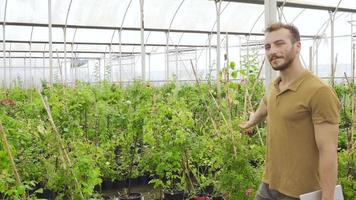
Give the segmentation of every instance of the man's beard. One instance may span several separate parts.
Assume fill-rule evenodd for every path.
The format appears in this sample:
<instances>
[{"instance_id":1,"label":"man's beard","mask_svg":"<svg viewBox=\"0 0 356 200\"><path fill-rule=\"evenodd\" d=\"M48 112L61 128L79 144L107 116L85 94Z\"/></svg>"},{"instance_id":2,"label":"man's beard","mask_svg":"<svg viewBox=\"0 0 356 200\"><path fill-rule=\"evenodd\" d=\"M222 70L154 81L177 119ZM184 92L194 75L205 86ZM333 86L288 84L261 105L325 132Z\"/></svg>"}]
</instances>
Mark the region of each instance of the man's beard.
<instances>
[{"instance_id":1,"label":"man's beard","mask_svg":"<svg viewBox=\"0 0 356 200\"><path fill-rule=\"evenodd\" d=\"M278 58L282 58L282 59L284 58L284 62L283 63L278 65L278 64L274 66L271 62L271 59L270 61L272 68L277 71L281 71L285 70L290 67L293 62L295 58L295 54L293 57L292 52L288 52L290 53L285 56L285 57L281 57L273 56L272 59L273 57Z\"/></svg>"}]
</instances>

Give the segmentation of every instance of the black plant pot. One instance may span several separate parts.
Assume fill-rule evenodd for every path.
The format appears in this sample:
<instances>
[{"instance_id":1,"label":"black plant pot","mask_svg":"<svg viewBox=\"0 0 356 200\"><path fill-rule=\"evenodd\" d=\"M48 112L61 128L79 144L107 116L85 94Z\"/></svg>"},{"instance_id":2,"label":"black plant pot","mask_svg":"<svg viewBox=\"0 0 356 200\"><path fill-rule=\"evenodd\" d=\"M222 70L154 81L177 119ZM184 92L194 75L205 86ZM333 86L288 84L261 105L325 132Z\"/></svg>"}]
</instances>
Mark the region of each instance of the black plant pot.
<instances>
[{"instance_id":1,"label":"black plant pot","mask_svg":"<svg viewBox=\"0 0 356 200\"><path fill-rule=\"evenodd\" d=\"M113 183L110 179L106 179L104 178L101 185L102 190L111 190L113 187Z\"/></svg>"},{"instance_id":2,"label":"black plant pot","mask_svg":"<svg viewBox=\"0 0 356 200\"><path fill-rule=\"evenodd\" d=\"M142 198L142 194L140 193L131 193L128 195L123 195L118 197L119 200L141 200Z\"/></svg>"},{"instance_id":3,"label":"black plant pot","mask_svg":"<svg viewBox=\"0 0 356 200\"><path fill-rule=\"evenodd\" d=\"M164 200L184 200L184 191L174 191L170 192L166 191L165 193L164 191Z\"/></svg>"},{"instance_id":4,"label":"black plant pot","mask_svg":"<svg viewBox=\"0 0 356 200\"><path fill-rule=\"evenodd\" d=\"M222 197L224 196L216 196L212 197L212 200L226 200Z\"/></svg>"},{"instance_id":5,"label":"black plant pot","mask_svg":"<svg viewBox=\"0 0 356 200\"><path fill-rule=\"evenodd\" d=\"M40 194L36 194L36 197L39 198L43 199L54 200L56 198L56 194L51 190L44 188L43 191L44 192Z\"/></svg>"}]
</instances>

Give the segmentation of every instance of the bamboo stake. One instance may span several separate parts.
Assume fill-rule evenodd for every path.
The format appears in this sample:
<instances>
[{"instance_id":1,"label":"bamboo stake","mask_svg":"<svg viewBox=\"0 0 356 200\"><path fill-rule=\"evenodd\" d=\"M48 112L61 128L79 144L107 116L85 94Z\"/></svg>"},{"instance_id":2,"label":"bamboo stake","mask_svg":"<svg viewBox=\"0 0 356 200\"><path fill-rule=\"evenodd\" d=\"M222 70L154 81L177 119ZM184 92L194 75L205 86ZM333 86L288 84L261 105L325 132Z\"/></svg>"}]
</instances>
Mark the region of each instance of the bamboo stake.
<instances>
[{"instance_id":1,"label":"bamboo stake","mask_svg":"<svg viewBox=\"0 0 356 200\"><path fill-rule=\"evenodd\" d=\"M81 188L79 182L74 173L71 167L73 166L72 163L64 146L63 143L62 139L56 126L52 117L51 111L48 102L47 97L43 97L43 95L39 92L42 102L47 112L49 120L55 133L58 143L60 146L60 150L63 154L66 162L68 163L70 172L72 173L74 179L78 189L80 193L81 198L84 199L83 192L82 194Z\"/></svg>"},{"instance_id":2,"label":"bamboo stake","mask_svg":"<svg viewBox=\"0 0 356 200\"><path fill-rule=\"evenodd\" d=\"M219 133L217 126L214 120L213 119L212 115L210 111L209 106L208 106L206 101L203 101L206 108L207 109L209 118L212 123L213 127L215 131L215 133ZM200 93L202 93L202 92L199 79L197 76L192 60L191 61L190 59L192 68L196 83L197 83Z\"/></svg>"},{"instance_id":3,"label":"bamboo stake","mask_svg":"<svg viewBox=\"0 0 356 200\"><path fill-rule=\"evenodd\" d=\"M212 91L208 91L213 100L215 104L218 109L219 113L222 117L222 118L225 123L231 134L231 138L233 138L233 129L231 128L229 123L227 122L225 117L220 108L220 107L215 98L211 92ZM192 67L196 82L197 82L199 88L200 90L199 78L198 78L194 68L194 65L191 59L190 58L191 66ZM235 145L233 145L234 154L236 157L237 153L237 149ZM204 101L206 106L207 106L207 110L209 110L208 106L207 105L205 101ZM214 123L212 118L211 117L212 123Z\"/></svg>"},{"instance_id":4,"label":"bamboo stake","mask_svg":"<svg viewBox=\"0 0 356 200\"><path fill-rule=\"evenodd\" d=\"M5 131L0 121L0 130L2 137L3 142L10 160L12 168L16 181L17 185L21 185L21 180L17 170L11 150L7 139Z\"/></svg>"}]
</instances>

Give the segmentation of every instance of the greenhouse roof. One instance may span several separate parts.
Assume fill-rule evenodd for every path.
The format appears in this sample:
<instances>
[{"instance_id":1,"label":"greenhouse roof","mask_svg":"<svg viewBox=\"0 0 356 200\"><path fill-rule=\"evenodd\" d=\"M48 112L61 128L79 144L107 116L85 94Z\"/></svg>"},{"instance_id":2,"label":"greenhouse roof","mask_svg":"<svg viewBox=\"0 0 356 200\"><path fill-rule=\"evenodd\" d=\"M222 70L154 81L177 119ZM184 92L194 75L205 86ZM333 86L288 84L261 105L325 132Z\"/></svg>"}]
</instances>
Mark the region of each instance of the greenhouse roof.
<instances>
[{"instance_id":1,"label":"greenhouse roof","mask_svg":"<svg viewBox=\"0 0 356 200\"><path fill-rule=\"evenodd\" d=\"M222 0L221 3L212 0L76 0L0 0L0 40L3 44L0 48L4 58L51 58L50 52L53 52L53 57L64 60L73 58L94 59L106 58L118 54L123 56L138 55L143 52L143 44L145 49L143 54L167 54L173 51L182 52L200 49L206 50L218 47L217 31L217 9L220 4L220 28L222 48L226 46L239 47L253 44L260 45L263 40L265 24L265 8L263 0ZM279 21L296 25L299 29L303 40L308 41L331 37L330 24L331 16L335 17L335 37L352 37L352 25L354 20L353 13L356 13L356 0L277 0L277 15ZM141 27L141 1L143 5L144 26ZM202 52L199 52L195 59L200 59ZM51 16L48 10L51 1ZM227 45L227 37L232 37ZM165 66L169 65L168 57ZM145 29L142 36L141 28ZM51 30L51 39L48 31Z\"/></svg>"},{"instance_id":2,"label":"greenhouse roof","mask_svg":"<svg viewBox=\"0 0 356 200\"><path fill-rule=\"evenodd\" d=\"M91 41L107 43L114 42L118 43L118 30L122 29L122 43L140 43L140 0L122 0L118 1L108 0L52 0L52 7L53 41L63 41L63 28L66 27L66 42L84 42ZM197 34L200 39L202 34L216 33L216 7L214 1L208 0L144 0L144 24L146 35L146 42L154 44L166 44L165 32L171 32L171 44L177 44L180 38L183 45L184 39ZM47 1L31 0L0 0L0 13L2 24L6 23L6 40L17 41L48 41L48 6ZM338 7L338 11L356 12L356 2L352 0L306 0L300 1L296 0L278 1L279 6L283 8L283 14L287 22L292 22L301 28L301 34L307 36L316 35L322 23L329 18L329 13L322 8L329 10ZM226 0L222 1L220 31L233 35L263 35L264 23L264 9L263 0ZM186 41L185 45L206 45L206 39L198 41L194 38ZM186 33L182 40L181 33Z\"/></svg>"}]
</instances>

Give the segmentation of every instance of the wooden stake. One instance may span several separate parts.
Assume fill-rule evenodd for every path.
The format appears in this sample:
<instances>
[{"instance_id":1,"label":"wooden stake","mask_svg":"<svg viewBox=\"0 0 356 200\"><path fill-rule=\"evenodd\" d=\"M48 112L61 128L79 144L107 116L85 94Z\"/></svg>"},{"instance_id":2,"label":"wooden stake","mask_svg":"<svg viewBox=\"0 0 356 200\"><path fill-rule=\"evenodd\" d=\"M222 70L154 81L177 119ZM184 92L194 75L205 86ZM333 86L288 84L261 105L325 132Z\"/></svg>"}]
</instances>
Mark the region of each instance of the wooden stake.
<instances>
[{"instance_id":1,"label":"wooden stake","mask_svg":"<svg viewBox=\"0 0 356 200\"><path fill-rule=\"evenodd\" d=\"M79 182L75 176L73 169L71 167L73 166L71 161L69 157L61 137L52 117L51 111L48 102L47 97L43 97L41 93L39 92L42 102L47 112L49 120L55 133L55 135L60 146L60 150L63 154L66 162L68 163L70 172L72 173L74 179L78 189L80 193L81 198L84 199L83 193L82 193L80 184L79 183Z\"/></svg>"},{"instance_id":2,"label":"wooden stake","mask_svg":"<svg viewBox=\"0 0 356 200\"><path fill-rule=\"evenodd\" d=\"M11 150L7 139L6 134L2 125L0 121L0 130L2 137L3 142L9 158L11 163L12 168L16 181L17 185L21 185L21 180L17 170Z\"/></svg>"}]
</instances>

